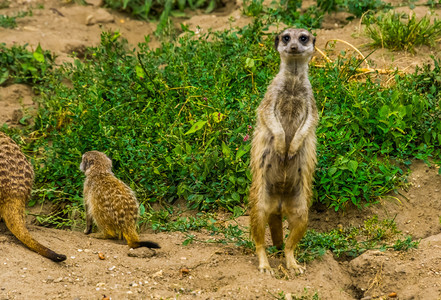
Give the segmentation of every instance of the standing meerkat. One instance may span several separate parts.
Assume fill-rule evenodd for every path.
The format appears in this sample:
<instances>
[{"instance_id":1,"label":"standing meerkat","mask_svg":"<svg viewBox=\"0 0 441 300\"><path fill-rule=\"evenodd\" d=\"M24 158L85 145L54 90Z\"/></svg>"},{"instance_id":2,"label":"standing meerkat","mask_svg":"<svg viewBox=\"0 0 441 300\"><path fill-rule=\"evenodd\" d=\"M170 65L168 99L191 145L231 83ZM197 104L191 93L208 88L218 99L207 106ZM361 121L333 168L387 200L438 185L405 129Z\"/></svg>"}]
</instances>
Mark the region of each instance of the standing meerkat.
<instances>
[{"instance_id":1,"label":"standing meerkat","mask_svg":"<svg viewBox=\"0 0 441 300\"><path fill-rule=\"evenodd\" d=\"M121 239L124 237L131 248L147 247L150 248L160 248L159 244L148 241L140 241L136 228L139 212L139 204L133 191L123 182L115 177L112 171L112 161L104 153L96 151L90 151L83 154L80 169L85 173L86 177L84 184L84 203L86 211L86 228L84 233L88 234L92 232L92 221L94 220L101 232L96 238L116 238Z\"/></svg>"},{"instance_id":2,"label":"standing meerkat","mask_svg":"<svg viewBox=\"0 0 441 300\"><path fill-rule=\"evenodd\" d=\"M49 259L56 262L60 262L65 260L67 256L55 252L42 245L33 238L26 227L24 214L26 201L30 198L34 177L34 172L32 166L28 161L16 143L4 133L0 131L0 219L4 220L6 225L13 235L30 249Z\"/></svg>"},{"instance_id":3,"label":"standing meerkat","mask_svg":"<svg viewBox=\"0 0 441 300\"><path fill-rule=\"evenodd\" d=\"M286 267L300 273L304 271L294 258L293 249L303 236L307 227L309 205L311 200L313 176L316 163L316 128L318 121L318 114L311 86L308 77L308 64L314 51L315 37L305 29L287 29L275 38L275 48L280 54L281 61L280 70L269 86L265 95L257 110L257 124L253 136L251 154L252 184L250 190L250 202L251 210L250 217L251 233L255 242L260 271L273 274L265 250L265 227L268 222L273 243L280 250L282 246L283 238L282 217L286 215L290 232L285 244Z\"/></svg>"}]
</instances>

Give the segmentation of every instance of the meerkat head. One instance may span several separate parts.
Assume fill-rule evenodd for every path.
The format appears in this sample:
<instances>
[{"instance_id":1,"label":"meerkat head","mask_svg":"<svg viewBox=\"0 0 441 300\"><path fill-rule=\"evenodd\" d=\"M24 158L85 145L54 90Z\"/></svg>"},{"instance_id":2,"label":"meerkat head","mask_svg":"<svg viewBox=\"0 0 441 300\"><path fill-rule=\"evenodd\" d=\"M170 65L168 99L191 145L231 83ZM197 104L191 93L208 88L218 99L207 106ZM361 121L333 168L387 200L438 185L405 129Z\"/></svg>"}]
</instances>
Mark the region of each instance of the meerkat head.
<instances>
[{"instance_id":1,"label":"meerkat head","mask_svg":"<svg viewBox=\"0 0 441 300\"><path fill-rule=\"evenodd\" d=\"M298 29L290 28L285 30L281 33L275 38L275 49L280 53L281 59L288 59L292 58L297 59L301 58L305 59L309 59L312 55L314 51L315 42L316 38L308 31L304 29Z\"/></svg>"},{"instance_id":2,"label":"meerkat head","mask_svg":"<svg viewBox=\"0 0 441 300\"><path fill-rule=\"evenodd\" d=\"M90 151L85 153L84 153L82 157L82 161L80 165L80 170L84 172L86 176L92 172L100 172L98 173L105 172L112 173L111 169L112 169L112 160L103 153L98 151Z\"/></svg>"}]
</instances>

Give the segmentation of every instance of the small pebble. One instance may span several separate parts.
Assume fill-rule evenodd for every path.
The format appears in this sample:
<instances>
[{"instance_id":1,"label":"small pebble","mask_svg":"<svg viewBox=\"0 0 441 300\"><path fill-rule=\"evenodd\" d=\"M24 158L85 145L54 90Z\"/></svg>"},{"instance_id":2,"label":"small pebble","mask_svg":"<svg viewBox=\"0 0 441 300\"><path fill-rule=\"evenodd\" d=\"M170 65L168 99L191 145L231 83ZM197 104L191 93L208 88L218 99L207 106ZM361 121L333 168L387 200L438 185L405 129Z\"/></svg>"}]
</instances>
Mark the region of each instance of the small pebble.
<instances>
[{"instance_id":1,"label":"small pebble","mask_svg":"<svg viewBox=\"0 0 441 300\"><path fill-rule=\"evenodd\" d=\"M163 275L163 270L161 270L157 272L152 275L153 278L160 277L164 276Z\"/></svg>"}]
</instances>

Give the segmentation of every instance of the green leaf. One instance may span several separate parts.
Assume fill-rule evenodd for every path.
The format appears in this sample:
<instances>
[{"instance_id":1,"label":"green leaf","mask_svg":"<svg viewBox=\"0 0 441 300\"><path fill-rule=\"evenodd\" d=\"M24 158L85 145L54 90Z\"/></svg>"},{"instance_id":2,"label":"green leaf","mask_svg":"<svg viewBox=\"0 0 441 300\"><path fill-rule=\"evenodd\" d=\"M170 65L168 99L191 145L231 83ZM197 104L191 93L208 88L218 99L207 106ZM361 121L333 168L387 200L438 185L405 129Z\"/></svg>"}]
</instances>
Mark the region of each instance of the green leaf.
<instances>
[{"instance_id":1,"label":"green leaf","mask_svg":"<svg viewBox=\"0 0 441 300\"><path fill-rule=\"evenodd\" d=\"M178 10L172 10L170 13L170 15L173 17L180 18L184 18L188 15L186 13Z\"/></svg>"},{"instance_id":2,"label":"green leaf","mask_svg":"<svg viewBox=\"0 0 441 300\"><path fill-rule=\"evenodd\" d=\"M241 201L240 200L240 196L237 192L233 192L232 195L232 199L236 201L237 202Z\"/></svg>"},{"instance_id":3,"label":"green leaf","mask_svg":"<svg viewBox=\"0 0 441 300\"><path fill-rule=\"evenodd\" d=\"M352 160L348 162L347 165L349 170L353 172L352 173L356 174L355 173L358 167L358 162L353 160Z\"/></svg>"},{"instance_id":4,"label":"green leaf","mask_svg":"<svg viewBox=\"0 0 441 300\"><path fill-rule=\"evenodd\" d=\"M190 244L194 241L194 235L188 235L188 237L185 241L184 239L183 245L186 246Z\"/></svg>"},{"instance_id":5,"label":"green leaf","mask_svg":"<svg viewBox=\"0 0 441 300\"><path fill-rule=\"evenodd\" d=\"M226 145L224 141L222 141L222 151L224 155L224 156L229 157L231 153L231 152L230 148Z\"/></svg>"},{"instance_id":6,"label":"green leaf","mask_svg":"<svg viewBox=\"0 0 441 300\"><path fill-rule=\"evenodd\" d=\"M153 0L145 0L144 4L144 8L143 10L146 17L148 15L153 4Z\"/></svg>"},{"instance_id":7,"label":"green leaf","mask_svg":"<svg viewBox=\"0 0 441 300\"><path fill-rule=\"evenodd\" d=\"M208 121L199 121L193 124L193 126L184 134L187 135L193 133L203 128L207 122Z\"/></svg>"},{"instance_id":8,"label":"green leaf","mask_svg":"<svg viewBox=\"0 0 441 300\"><path fill-rule=\"evenodd\" d=\"M9 72L8 70L4 70L1 75L0 78L0 85L4 83L9 77Z\"/></svg>"},{"instance_id":9,"label":"green leaf","mask_svg":"<svg viewBox=\"0 0 441 300\"><path fill-rule=\"evenodd\" d=\"M398 108L398 113L401 119L406 116L407 110L405 106L404 105L400 105Z\"/></svg>"},{"instance_id":10,"label":"green leaf","mask_svg":"<svg viewBox=\"0 0 441 300\"><path fill-rule=\"evenodd\" d=\"M390 111L388 106L387 105L383 105L380 109L379 112L379 116L384 119L386 119L388 117L389 111Z\"/></svg>"},{"instance_id":11,"label":"green leaf","mask_svg":"<svg viewBox=\"0 0 441 300\"><path fill-rule=\"evenodd\" d=\"M43 51L40 45L41 44L38 44L37 49L33 52L33 56L35 60L41 63L44 63L45 61L44 54L43 56Z\"/></svg>"},{"instance_id":12,"label":"green leaf","mask_svg":"<svg viewBox=\"0 0 441 300\"><path fill-rule=\"evenodd\" d=\"M181 155L183 154L183 148L179 145L178 145L172 150L176 153L174 154Z\"/></svg>"},{"instance_id":13,"label":"green leaf","mask_svg":"<svg viewBox=\"0 0 441 300\"><path fill-rule=\"evenodd\" d=\"M246 68L250 69L254 68L255 64L254 59L250 58L246 58L245 65Z\"/></svg>"},{"instance_id":14,"label":"green leaf","mask_svg":"<svg viewBox=\"0 0 441 300\"><path fill-rule=\"evenodd\" d=\"M218 123L225 119L226 116L223 114L219 112L215 112L211 114L212 119L217 123Z\"/></svg>"},{"instance_id":15,"label":"green leaf","mask_svg":"<svg viewBox=\"0 0 441 300\"><path fill-rule=\"evenodd\" d=\"M211 13L216 7L216 0L211 0L205 11L205 13Z\"/></svg>"},{"instance_id":16,"label":"green leaf","mask_svg":"<svg viewBox=\"0 0 441 300\"><path fill-rule=\"evenodd\" d=\"M140 216L143 216L144 215L146 210L145 211L145 206L141 203L139 208L140 214Z\"/></svg>"},{"instance_id":17,"label":"green leaf","mask_svg":"<svg viewBox=\"0 0 441 300\"><path fill-rule=\"evenodd\" d=\"M241 145L238 150L236 154L236 161L238 160L244 155L249 152L251 148L251 144L246 144L248 145Z\"/></svg>"},{"instance_id":18,"label":"green leaf","mask_svg":"<svg viewBox=\"0 0 441 300\"><path fill-rule=\"evenodd\" d=\"M215 139L215 137L212 138L206 143L205 148L206 152L207 150L211 153L212 152L212 148L210 148L210 147L212 143Z\"/></svg>"},{"instance_id":19,"label":"green leaf","mask_svg":"<svg viewBox=\"0 0 441 300\"><path fill-rule=\"evenodd\" d=\"M114 42L121 36L121 33L119 32L115 32L111 38L111 41Z\"/></svg>"},{"instance_id":20,"label":"green leaf","mask_svg":"<svg viewBox=\"0 0 441 300\"><path fill-rule=\"evenodd\" d=\"M135 68L136 73L137 77L142 79L147 77L146 76L146 75L143 69L140 65L136 65Z\"/></svg>"},{"instance_id":21,"label":"green leaf","mask_svg":"<svg viewBox=\"0 0 441 300\"><path fill-rule=\"evenodd\" d=\"M244 214L244 210L239 206L234 206L233 210L233 214L234 218L236 218L242 216Z\"/></svg>"},{"instance_id":22,"label":"green leaf","mask_svg":"<svg viewBox=\"0 0 441 300\"><path fill-rule=\"evenodd\" d=\"M332 167L328 169L328 175L331 176L337 171L337 168L336 167Z\"/></svg>"},{"instance_id":23,"label":"green leaf","mask_svg":"<svg viewBox=\"0 0 441 300\"><path fill-rule=\"evenodd\" d=\"M186 0L177 0L178 6L181 11L183 11L185 8Z\"/></svg>"}]
</instances>

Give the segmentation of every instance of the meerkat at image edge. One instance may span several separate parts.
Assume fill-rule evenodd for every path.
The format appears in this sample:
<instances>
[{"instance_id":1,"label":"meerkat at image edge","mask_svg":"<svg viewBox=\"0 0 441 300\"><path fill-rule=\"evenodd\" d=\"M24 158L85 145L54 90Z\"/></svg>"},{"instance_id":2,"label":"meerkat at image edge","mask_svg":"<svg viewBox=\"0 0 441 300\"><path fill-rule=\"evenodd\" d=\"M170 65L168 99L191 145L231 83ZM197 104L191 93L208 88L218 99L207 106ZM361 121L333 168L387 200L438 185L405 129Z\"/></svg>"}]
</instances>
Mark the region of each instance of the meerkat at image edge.
<instances>
[{"instance_id":1,"label":"meerkat at image edge","mask_svg":"<svg viewBox=\"0 0 441 300\"><path fill-rule=\"evenodd\" d=\"M65 260L67 256L55 252L42 245L33 238L26 227L25 220L25 207L26 201L30 198L34 177L34 172L32 166L28 161L16 143L4 133L0 131L0 219L3 219L7 227L12 233L18 239L30 249L49 259L56 262L60 262Z\"/></svg>"},{"instance_id":2,"label":"meerkat at image edge","mask_svg":"<svg viewBox=\"0 0 441 300\"><path fill-rule=\"evenodd\" d=\"M139 213L139 204L133 191L123 182L115 177L112 171L112 161L104 153L96 151L90 151L83 154L80 170L85 173L86 177L84 184L84 202L86 213L86 228L84 233L88 234L92 232L92 221L94 221L101 232L98 238L116 238L120 239L125 238L130 248L146 247L151 248L160 248L159 244L148 241L140 241L136 228L137 221Z\"/></svg>"},{"instance_id":3,"label":"meerkat at image edge","mask_svg":"<svg viewBox=\"0 0 441 300\"><path fill-rule=\"evenodd\" d=\"M315 37L305 29L287 29L275 38L275 48L279 52L281 61L279 72L268 87L266 93L257 110L257 123L253 136L251 154L252 183L250 190L250 202L251 210L250 215L251 235L255 242L260 272L273 274L265 250L265 227L268 222L273 243L279 250L283 246L283 230L282 226L283 216L287 218L290 232L285 243L285 255L287 268L293 270L297 273L303 273L303 269L294 258L294 248L306 232L308 217L308 211L312 195L312 188L313 176L316 163L316 128L318 121L318 114L311 86L308 77L308 64L314 51Z\"/></svg>"}]
</instances>

